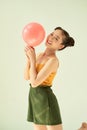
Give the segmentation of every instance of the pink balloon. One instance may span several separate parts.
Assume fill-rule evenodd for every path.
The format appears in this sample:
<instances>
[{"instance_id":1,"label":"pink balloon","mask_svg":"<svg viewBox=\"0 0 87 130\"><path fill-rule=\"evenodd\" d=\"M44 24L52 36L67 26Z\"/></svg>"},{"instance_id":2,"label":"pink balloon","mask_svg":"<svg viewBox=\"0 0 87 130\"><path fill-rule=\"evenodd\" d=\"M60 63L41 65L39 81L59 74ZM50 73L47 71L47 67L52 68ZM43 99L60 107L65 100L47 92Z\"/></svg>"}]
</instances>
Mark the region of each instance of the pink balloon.
<instances>
[{"instance_id":1,"label":"pink balloon","mask_svg":"<svg viewBox=\"0 0 87 130\"><path fill-rule=\"evenodd\" d=\"M30 23L24 27L22 34L24 41L30 46L36 46L40 44L44 39L45 35L45 31L43 27L41 27L43 26L38 23Z\"/></svg>"}]
</instances>

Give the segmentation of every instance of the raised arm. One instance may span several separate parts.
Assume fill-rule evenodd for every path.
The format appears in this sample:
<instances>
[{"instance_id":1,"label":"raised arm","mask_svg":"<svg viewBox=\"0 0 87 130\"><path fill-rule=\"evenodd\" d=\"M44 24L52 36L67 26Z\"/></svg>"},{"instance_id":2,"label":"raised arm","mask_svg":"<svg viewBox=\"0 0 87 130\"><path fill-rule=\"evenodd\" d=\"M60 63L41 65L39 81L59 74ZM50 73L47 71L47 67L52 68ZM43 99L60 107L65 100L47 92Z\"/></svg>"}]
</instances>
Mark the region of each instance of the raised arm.
<instances>
[{"instance_id":1,"label":"raised arm","mask_svg":"<svg viewBox=\"0 0 87 130\"><path fill-rule=\"evenodd\" d=\"M29 47L25 47L25 51L24 49L25 53L25 54L27 58L26 65L24 71L24 78L25 80L29 80L30 78L30 71L29 73L30 69L30 60L27 54L28 48Z\"/></svg>"},{"instance_id":2,"label":"raised arm","mask_svg":"<svg viewBox=\"0 0 87 130\"><path fill-rule=\"evenodd\" d=\"M28 59L27 61L24 72L24 78L25 80L29 80L30 78L30 71L29 73L30 69L30 61Z\"/></svg>"},{"instance_id":3,"label":"raised arm","mask_svg":"<svg viewBox=\"0 0 87 130\"><path fill-rule=\"evenodd\" d=\"M36 87L42 83L50 74L51 73L57 71L58 66L59 64L57 58L53 58L55 57L49 59L41 70L37 73L36 66L36 56L34 48L30 47L29 48L27 52L27 54L30 59L30 71L29 69L30 77L30 82L32 86L32 87Z\"/></svg>"},{"instance_id":4,"label":"raised arm","mask_svg":"<svg viewBox=\"0 0 87 130\"><path fill-rule=\"evenodd\" d=\"M24 79L26 80L30 80L30 59L28 55L28 53L29 47L25 47L25 53L27 58L26 65L24 71ZM34 61L38 60L38 59L41 54L41 53L36 56L35 57L36 60ZM36 64L35 62L35 66L36 68Z\"/></svg>"}]
</instances>

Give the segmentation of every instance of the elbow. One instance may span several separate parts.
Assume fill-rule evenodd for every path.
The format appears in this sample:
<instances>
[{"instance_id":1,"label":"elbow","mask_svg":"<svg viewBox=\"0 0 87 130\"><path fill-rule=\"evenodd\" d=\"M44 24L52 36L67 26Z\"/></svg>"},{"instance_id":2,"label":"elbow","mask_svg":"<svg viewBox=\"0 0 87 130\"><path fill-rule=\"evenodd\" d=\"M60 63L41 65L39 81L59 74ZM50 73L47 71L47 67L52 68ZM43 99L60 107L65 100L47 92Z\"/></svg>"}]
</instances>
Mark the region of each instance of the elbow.
<instances>
[{"instance_id":1,"label":"elbow","mask_svg":"<svg viewBox=\"0 0 87 130\"><path fill-rule=\"evenodd\" d=\"M35 82L31 82L31 86L34 88L39 86L41 84L39 84Z\"/></svg>"},{"instance_id":2,"label":"elbow","mask_svg":"<svg viewBox=\"0 0 87 130\"><path fill-rule=\"evenodd\" d=\"M29 80L31 78L24 76L25 81L26 80Z\"/></svg>"},{"instance_id":3,"label":"elbow","mask_svg":"<svg viewBox=\"0 0 87 130\"><path fill-rule=\"evenodd\" d=\"M37 85L33 83L31 83L32 88L34 88L38 86L39 85Z\"/></svg>"},{"instance_id":4,"label":"elbow","mask_svg":"<svg viewBox=\"0 0 87 130\"><path fill-rule=\"evenodd\" d=\"M40 79L38 82L38 80L32 81L30 80L31 85L33 88L37 87L42 84L42 80L40 83Z\"/></svg>"},{"instance_id":5,"label":"elbow","mask_svg":"<svg viewBox=\"0 0 87 130\"><path fill-rule=\"evenodd\" d=\"M34 79L30 78L30 82L32 87L34 88L39 86L40 84L41 86L42 81L39 80L41 79Z\"/></svg>"}]
</instances>

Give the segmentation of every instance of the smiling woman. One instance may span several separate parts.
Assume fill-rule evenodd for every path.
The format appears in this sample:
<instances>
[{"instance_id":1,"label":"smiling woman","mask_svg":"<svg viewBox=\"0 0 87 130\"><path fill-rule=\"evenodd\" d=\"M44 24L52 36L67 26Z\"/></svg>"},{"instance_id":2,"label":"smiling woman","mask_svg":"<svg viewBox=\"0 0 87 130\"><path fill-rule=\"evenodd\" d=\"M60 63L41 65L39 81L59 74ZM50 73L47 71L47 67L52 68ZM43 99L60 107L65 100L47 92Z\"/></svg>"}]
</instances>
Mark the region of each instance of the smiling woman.
<instances>
[{"instance_id":1,"label":"smiling woman","mask_svg":"<svg viewBox=\"0 0 87 130\"><path fill-rule=\"evenodd\" d=\"M87 121L87 104L84 99L87 99L87 57L86 59L87 51L87 0L48 0L0 0L0 70L1 74L0 79L0 130L33 130L33 125L25 121L26 117L25 118L27 107L27 95L30 87L28 86L30 81L29 67L28 72L25 78L29 81L23 80L23 74L24 64L28 67L30 66L29 61L24 54L23 50L25 45L25 41L23 41L22 34L22 29L26 23L35 22L41 23L46 30L46 35L52 32L53 34L55 27L60 26L69 32L70 36L74 37L76 43L74 47L68 47L62 51L56 51L56 55L59 60L57 72L53 76L53 72L50 77L53 77L51 81L52 86L51 88L55 93L58 99L60 107L64 130L75 130L79 128L82 121ZM45 64L43 60L46 60L46 56L47 52L43 53L45 47L44 44L45 39L39 46L35 47L35 52L38 54L41 50L42 52L38 57L42 57L36 66L39 74L39 69L42 70ZM50 50L52 45L48 46ZM36 55L36 61L38 58ZM48 80L47 79L45 84L46 84ZM10 119L9 117L10 114Z\"/></svg>"},{"instance_id":2,"label":"smiling woman","mask_svg":"<svg viewBox=\"0 0 87 130\"><path fill-rule=\"evenodd\" d=\"M59 65L59 61L56 55L56 51L58 50L62 50L67 47L70 46L74 46L74 39L70 37L68 33L63 29L60 27L56 27L53 32L47 36L46 43L46 50L37 57L36 56L35 49L29 46L28 45L25 49L25 51L27 58L27 65L25 69L25 76L24 74L25 79L30 80L30 84L29 99L29 103L27 120L31 122L34 122L34 126L35 130L41 130L39 129L46 130L62 130L62 122L60 110L58 102L56 97L51 88L53 83L53 80L57 72Z\"/></svg>"}]
</instances>

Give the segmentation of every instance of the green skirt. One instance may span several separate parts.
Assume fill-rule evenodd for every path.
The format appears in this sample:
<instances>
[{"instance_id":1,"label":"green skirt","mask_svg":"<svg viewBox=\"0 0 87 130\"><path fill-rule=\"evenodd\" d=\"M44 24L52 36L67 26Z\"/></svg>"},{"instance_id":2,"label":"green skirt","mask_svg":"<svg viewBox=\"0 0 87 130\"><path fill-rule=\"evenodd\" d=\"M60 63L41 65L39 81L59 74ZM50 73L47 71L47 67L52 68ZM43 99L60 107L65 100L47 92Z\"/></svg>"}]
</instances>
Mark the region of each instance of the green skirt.
<instances>
[{"instance_id":1,"label":"green skirt","mask_svg":"<svg viewBox=\"0 0 87 130\"><path fill-rule=\"evenodd\" d=\"M51 88L52 87L47 86L43 87L44 86L39 86L35 88L34 88L30 85L29 97L29 101L28 112L27 121L34 122L35 124L46 125L57 125L62 123L60 111L58 103L56 97L53 92Z\"/></svg>"}]
</instances>

